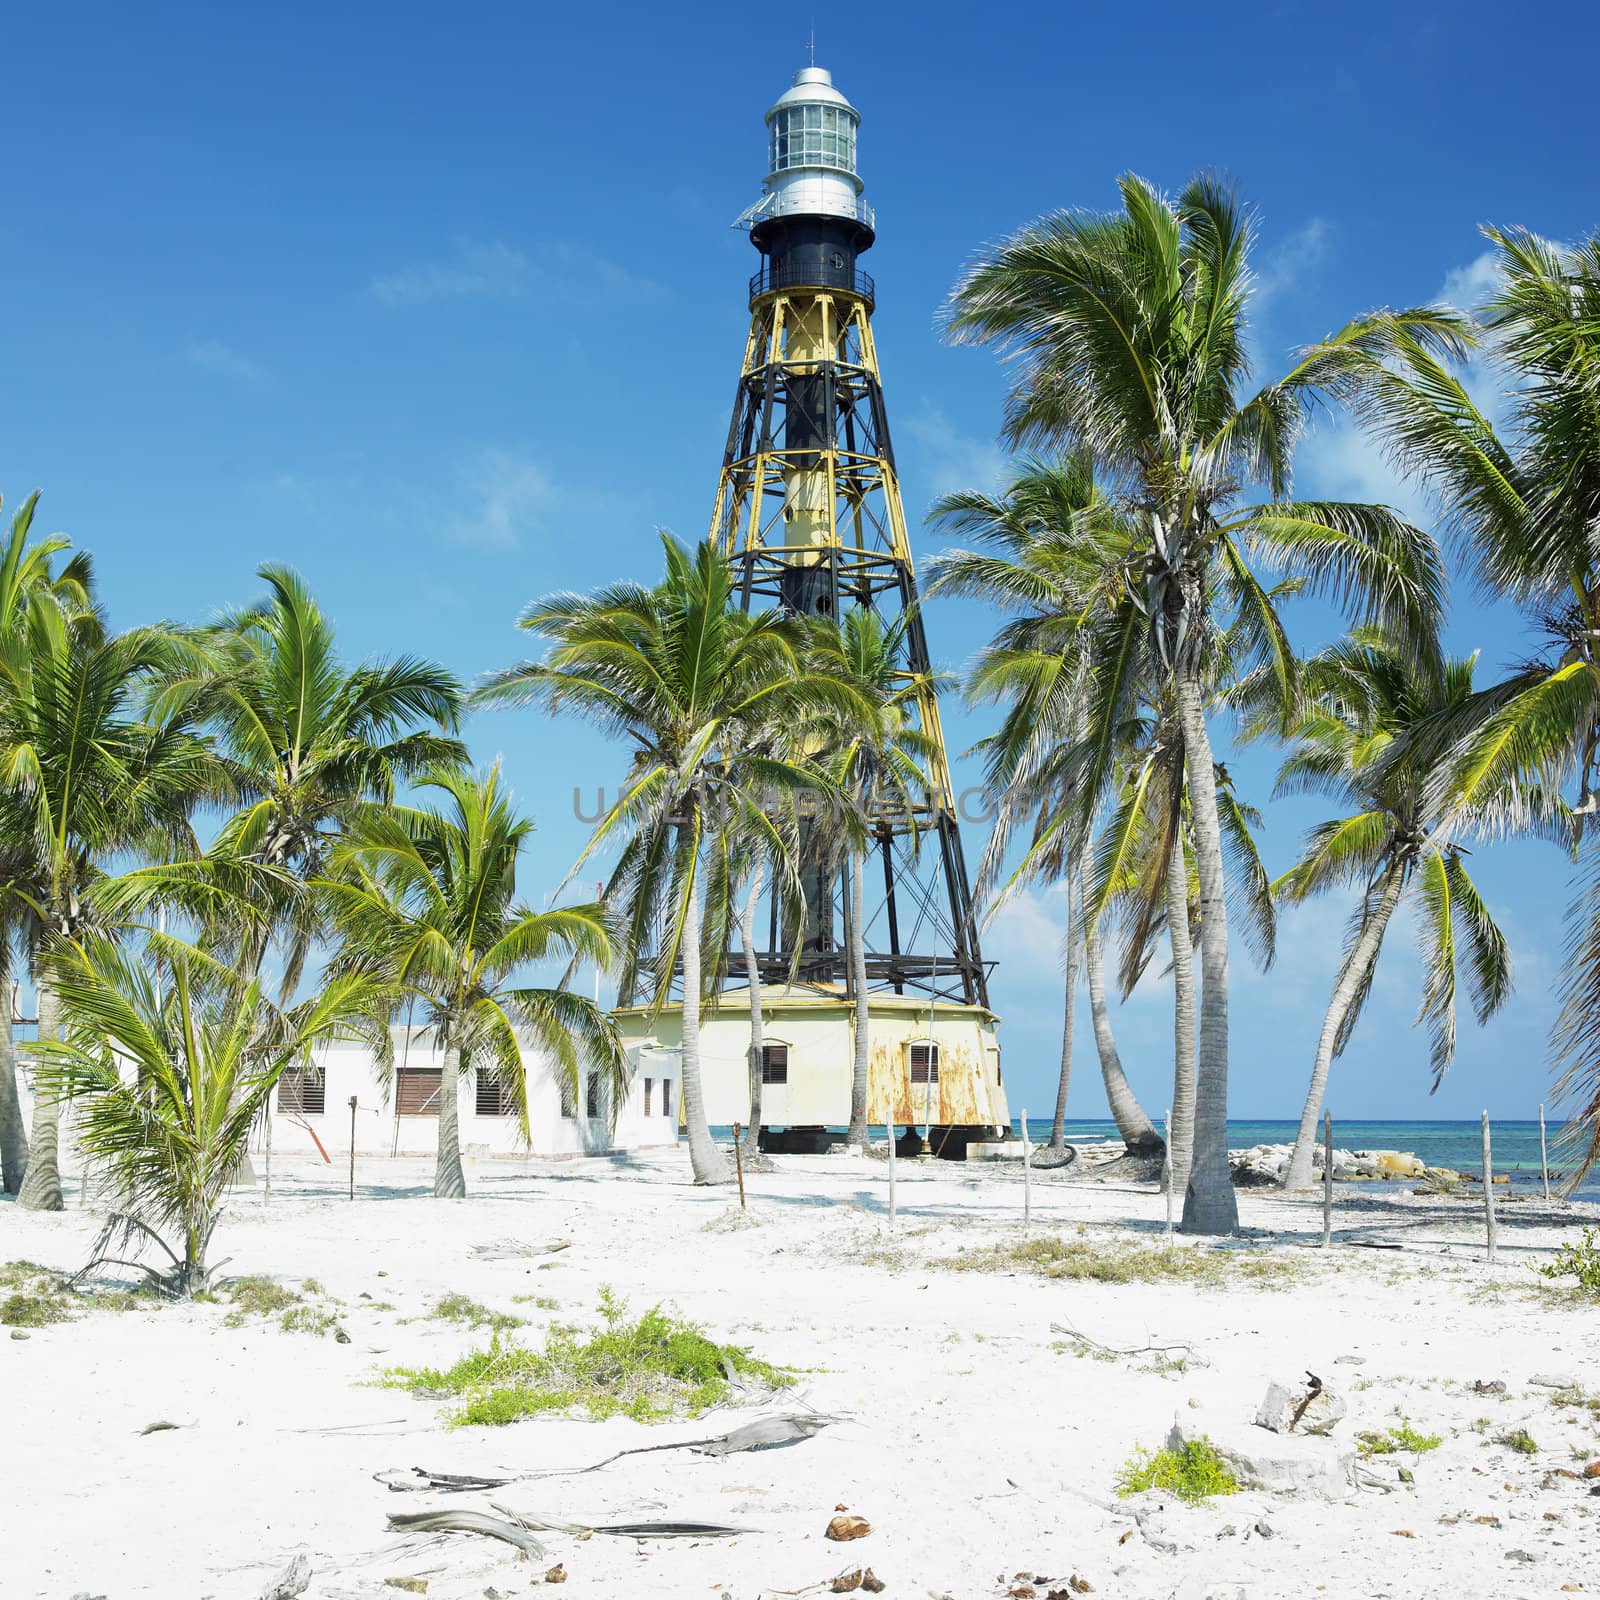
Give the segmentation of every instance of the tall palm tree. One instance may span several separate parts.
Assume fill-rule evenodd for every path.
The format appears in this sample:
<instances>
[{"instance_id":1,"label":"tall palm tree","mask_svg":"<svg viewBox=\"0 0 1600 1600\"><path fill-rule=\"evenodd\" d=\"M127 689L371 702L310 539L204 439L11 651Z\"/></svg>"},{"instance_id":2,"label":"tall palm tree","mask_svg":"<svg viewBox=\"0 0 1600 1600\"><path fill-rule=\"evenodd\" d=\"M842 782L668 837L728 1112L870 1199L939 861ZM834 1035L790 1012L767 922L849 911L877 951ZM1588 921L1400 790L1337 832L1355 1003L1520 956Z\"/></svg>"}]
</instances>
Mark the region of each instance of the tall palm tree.
<instances>
[{"instance_id":1,"label":"tall palm tree","mask_svg":"<svg viewBox=\"0 0 1600 1600\"><path fill-rule=\"evenodd\" d=\"M34 660L57 649L64 634L76 627L97 626L89 558L81 552L57 566L55 557L70 547L65 537L51 536L29 543L39 495L35 490L14 513L0 560L0 696L8 700L27 699ZM20 1192L28 1164L29 1147L16 1084L12 1031L14 928L11 912L22 909L14 902L0 897L0 1082L0 1183L8 1194ZM31 852L23 841L14 860L0 859L0 884L11 882ZM0 857L10 855L10 842L0 844Z\"/></svg>"},{"instance_id":2,"label":"tall palm tree","mask_svg":"<svg viewBox=\"0 0 1600 1600\"><path fill-rule=\"evenodd\" d=\"M854 1058L847 1142L864 1149L868 1141L867 1107L870 1059L870 997L867 985L864 864L872 845L886 843L891 825L909 826L915 848L919 815L925 813L931 785L928 765L938 746L919 726L916 712L922 695L938 692L949 681L938 674L909 671L904 648L908 614L888 626L871 610L852 610L840 624L822 623L813 630L810 655L821 673L853 689L844 716L826 707L817 721L820 742L817 756L836 788L847 797L855 825L835 834L848 866L847 960L851 976Z\"/></svg>"},{"instance_id":3,"label":"tall palm tree","mask_svg":"<svg viewBox=\"0 0 1600 1600\"><path fill-rule=\"evenodd\" d=\"M1076 800L1077 776L1066 756L1080 744L1088 714L1089 675L1085 643L1102 602L1108 573L1119 575L1135 533L1096 486L1092 462L1080 453L1051 460L1026 459L997 496L970 490L948 495L935 504L929 518L951 536L971 538L979 548L944 551L931 563L929 593L972 597L1012 614L974 664L968 683L968 698L1003 702L1007 708L1000 730L980 742L990 783L1001 792L996 821L981 863L978 884L993 909L1015 887L1030 879L1062 883L1067 892L1063 1042L1050 1144L1063 1148L1079 953L1088 974L1093 1027L1107 1104L1130 1156L1147 1157L1161 1150L1161 1137L1132 1092L1116 1049L1105 988L1097 919L1082 919L1085 842ZM1034 834L1020 866L1003 886L999 875L1016 830L1031 814Z\"/></svg>"},{"instance_id":4,"label":"tall palm tree","mask_svg":"<svg viewBox=\"0 0 1600 1600\"><path fill-rule=\"evenodd\" d=\"M1228 1234L1238 1222L1227 1157L1228 939L1221 824L1207 715L1204 665L1208 641L1226 621L1249 630L1249 650L1273 667L1288 699L1294 666L1274 603L1247 558L1289 569L1310 589L1351 603L1362 620L1392 623L1425 650L1435 635L1443 580L1434 542L1385 507L1289 499L1293 441L1314 405L1347 394L1357 374L1407 341L1457 353L1468 338L1461 318L1438 309L1366 314L1301 355L1287 374L1252 395L1245 393L1252 219L1229 190L1209 177L1194 179L1175 201L1131 175L1121 180L1122 210L1108 215L1055 214L984 253L953 293L949 327L955 340L994 344L1017 359L1004 425L1015 444L1064 444L1092 458L1142 533L1140 558L1127 569L1124 595L1099 624L1078 804L1091 816L1113 775L1117 728L1138 682L1152 669L1169 675L1184 742L1199 892L1202 969L1194 1157L1182 1215L1186 1232Z\"/></svg>"},{"instance_id":5,"label":"tall palm tree","mask_svg":"<svg viewBox=\"0 0 1600 1600\"><path fill-rule=\"evenodd\" d=\"M664 535L665 576L657 586L617 585L590 597L563 594L537 602L519 624L549 645L544 661L526 661L493 676L472 698L482 705L541 704L554 711L572 710L635 747L617 799L600 820L574 871L599 847L619 842L621 856L608 881L604 899L621 917L619 989L626 1001L648 977L656 1006L665 1003L680 971L682 1104L696 1183L728 1182L732 1172L709 1132L701 1077L700 1020L703 991L702 923L727 927L725 891L701 904L707 882L733 884L736 875L707 872L713 844L726 828L764 842L778 893L794 904L802 898L795 846L767 812L771 795L816 794L824 782L814 770L769 749L768 729L809 719L822 704L848 705L854 693L806 665L804 629L799 619L774 611L747 613L735 606L736 587L727 559L707 544L689 551Z\"/></svg>"},{"instance_id":6,"label":"tall palm tree","mask_svg":"<svg viewBox=\"0 0 1600 1600\"><path fill-rule=\"evenodd\" d=\"M359 975L335 979L318 994L286 1012L272 1007L255 983L195 947L167 937L127 947L92 932L76 940L52 940L43 958L62 1021L62 1037L30 1047L39 1063L40 1094L51 1099L73 1098L79 1106L84 1152L109 1177L116 1207L96 1248L96 1264L128 1244L155 1245L167 1256L167 1270L142 1267L165 1292L185 1299L209 1288L208 1248L242 1149L284 1069L306 1058L312 1047L360 1023L363 1034L386 1009L386 995Z\"/></svg>"},{"instance_id":7,"label":"tall palm tree","mask_svg":"<svg viewBox=\"0 0 1600 1600\"><path fill-rule=\"evenodd\" d=\"M1501 379L1508 419L1499 431L1474 401L1459 373L1421 342L1404 349L1402 361L1372 366L1360 388L1359 409L1402 468L1421 477L1440 501L1449 527L1486 591L1517 604L1542 645L1533 658L1504 682L1479 692L1457 718L1436 791L1446 826L1492 831L1540 825L1553 811L1552 793L1570 785L1580 845L1557 1021L1551 1034L1559 1100L1572 1114L1569 1139L1577 1157L1574 1183L1600 1158L1600 857L1591 823L1600 806L1600 549L1594 535L1600 504L1600 232L1565 248L1523 229L1485 228L1494 249L1496 281L1477 314L1487 330L1487 357Z\"/></svg>"},{"instance_id":8,"label":"tall palm tree","mask_svg":"<svg viewBox=\"0 0 1600 1600\"><path fill-rule=\"evenodd\" d=\"M435 1196L458 1199L466 1194L459 1139L458 1082L466 1070L490 1070L507 1092L527 1136L527 1087L518 1030L549 1054L575 1101L582 1102L584 1070L600 1074L615 1107L626 1087L627 1062L613 1024L592 1000L560 988L519 985L513 979L529 965L557 955L608 963L613 951L598 904L535 912L516 899L516 863L534 824L513 811L495 768L481 778L459 767L422 774L418 787L441 796L438 808L368 808L329 851L329 873L314 884L342 941L331 966L336 974L366 974L419 1001L442 1056Z\"/></svg>"},{"instance_id":9,"label":"tall palm tree","mask_svg":"<svg viewBox=\"0 0 1600 1600\"><path fill-rule=\"evenodd\" d=\"M0 835L9 842L4 901L32 961L41 1041L55 1038L59 1012L51 975L39 955L51 939L72 939L94 926L102 914L94 899L109 860L126 852L195 852L189 817L198 800L217 792L220 778L207 744L179 720L147 720L136 713L150 677L171 669L185 646L174 632L159 625L105 638L94 620L51 638L31 663L26 694L0 699ZM46 1092L35 1097L29 1167L18 1201L31 1209L62 1209L58 1151L60 1101Z\"/></svg>"},{"instance_id":10,"label":"tall palm tree","mask_svg":"<svg viewBox=\"0 0 1600 1600\"><path fill-rule=\"evenodd\" d=\"M1418 1021L1430 1023L1435 1089L1452 1060L1456 1037L1457 968L1464 964L1477 1020L1486 1021L1512 993L1510 949L1468 872L1463 852L1437 828L1437 771L1428 761L1429 743L1414 736L1459 712L1472 696L1473 659L1446 660L1434 666L1420 664L1378 632L1365 630L1309 660L1302 679L1307 708L1295 728L1293 749L1280 774L1277 792L1329 794L1354 812L1313 828L1304 857L1277 882L1278 893L1297 903L1338 884L1356 884L1362 891L1319 1039L1306 1101L1283 1184L1294 1189L1312 1182L1314 1142L1331 1063L1348 1043L1369 990L1387 927L1409 890L1416 907L1426 986Z\"/></svg>"},{"instance_id":11,"label":"tall palm tree","mask_svg":"<svg viewBox=\"0 0 1600 1600\"><path fill-rule=\"evenodd\" d=\"M269 902L234 935L246 973L258 971L271 935L281 938L284 958L283 994L292 994L317 928L313 900L302 887L323 872L329 848L369 807L392 805L398 785L430 769L466 760L465 748L455 737L462 693L458 679L433 663L410 655L351 667L339 655L334 628L299 575L284 566L260 567L269 594L247 607L225 615L200 637L207 648L187 670L161 683L155 709L166 716L180 710L212 729L244 806L225 822L206 853L220 875L243 863L267 869L249 876ZM171 873L171 887L181 900L196 875L182 867ZM201 910L215 927L215 902L208 898ZM161 873L147 873L152 893Z\"/></svg>"}]
</instances>

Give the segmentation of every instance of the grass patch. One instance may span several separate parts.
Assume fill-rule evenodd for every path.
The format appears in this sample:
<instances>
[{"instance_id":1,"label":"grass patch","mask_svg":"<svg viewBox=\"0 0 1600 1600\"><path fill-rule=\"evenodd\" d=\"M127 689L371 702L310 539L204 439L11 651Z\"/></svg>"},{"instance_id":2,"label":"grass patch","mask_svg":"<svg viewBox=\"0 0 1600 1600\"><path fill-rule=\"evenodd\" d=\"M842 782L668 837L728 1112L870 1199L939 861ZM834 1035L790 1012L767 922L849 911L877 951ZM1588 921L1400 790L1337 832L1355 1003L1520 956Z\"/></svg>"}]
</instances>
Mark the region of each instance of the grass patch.
<instances>
[{"instance_id":1,"label":"grass patch","mask_svg":"<svg viewBox=\"0 0 1600 1600\"><path fill-rule=\"evenodd\" d=\"M1499 1437L1498 1442L1518 1453L1530 1456L1539 1453L1539 1446L1525 1428L1517 1428Z\"/></svg>"},{"instance_id":2,"label":"grass patch","mask_svg":"<svg viewBox=\"0 0 1600 1600\"><path fill-rule=\"evenodd\" d=\"M1126 1497L1151 1489L1169 1493L1190 1504L1197 1504L1209 1498L1237 1493L1240 1485L1226 1464L1205 1438L1185 1442L1176 1448L1165 1447L1153 1453L1139 1447L1119 1471L1116 1482L1117 1494Z\"/></svg>"},{"instance_id":3,"label":"grass patch","mask_svg":"<svg viewBox=\"0 0 1600 1600\"><path fill-rule=\"evenodd\" d=\"M230 1280L222 1288L232 1306L224 1318L224 1326L232 1328L244 1326L253 1318L275 1318L282 1331L325 1337L338 1333L340 1325L337 1313L328 1306L306 1302L305 1294L320 1295L323 1289L316 1279L305 1280L301 1291L260 1276L248 1276Z\"/></svg>"},{"instance_id":4,"label":"grass patch","mask_svg":"<svg viewBox=\"0 0 1600 1600\"><path fill-rule=\"evenodd\" d=\"M699 1414L727 1399L736 1383L782 1388L793 1383L793 1374L753 1357L746 1347L718 1344L701 1329L654 1307L634 1319L609 1289L601 1289L599 1329L551 1328L541 1351L517 1345L495 1328L488 1347L469 1353L447 1369L394 1368L384 1376L387 1384L427 1395L458 1398L465 1403L448 1418L452 1425L503 1424L546 1413L584 1413L596 1419L622 1414L644 1423Z\"/></svg>"},{"instance_id":5,"label":"grass patch","mask_svg":"<svg viewBox=\"0 0 1600 1600\"><path fill-rule=\"evenodd\" d=\"M1048 1235L999 1243L946 1258L935 1264L951 1270L966 1272L1027 1271L1052 1279L1083 1279L1112 1283L1181 1281L1213 1284L1248 1282L1278 1287L1299 1273L1299 1265L1284 1258L1234 1250L1223 1251L1189 1246L1170 1248L1128 1243L1107 1249L1085 1240Z\"/></svg>"},{"instance_id":6,"label":"grass patch","mask_svg":"<svg viewBox=\"0 0 1600 1600\"><path fill-rule=\"evenodd\" d=\"M1422 1454L1438 1448L1444 1442L1441 1435L1424 1434L1413 1428L1403 1417L1397 1427L1383 1430L1366 1430L1357 1435L1360 1453L1365 1456L1405 1453Z\"/></svg>"},{"instance_id":7,"label":"grass patch","mask_svg":"<svg viewBox=\"0 0 1600 1600\"><path fill-rule=\"evenodd\" d=\"M447 1321L479 1329L484 1327L503 1331L524 1325L524 1319L509 1313L495 1311L459 1293L450 1293L439 1299L427 1314L430 1319Z\"/></svg>"},{"instance_id":8,"label":"grass patch","mask_svg":"<svg viewBox=\"0 0 1600 1600\"><path fill-rule=\"evenodd\" d=\"M553 1312L558 1309L559 1303L555 1297L543 1294L519 1294L511 1296L514 1303L531 1303L536 1309Z\"/></svg>"},{"instance_id":9,"label":"grass patch","mask_svg":"<svg viewBox=\"0 0 1600 1600\"><path fill-rule=\"evenodd\" d=\"M74 1298L68 1289L65 1275L30 1261L20 1260L0 1265L0 1292L0 1308L0 1326L30 1329L69 1321Z\"/></svg>"},{"instance_id":10,"label":"grass patch","mask_svg":"<svg viewBox=\"0 0 1600 1600\"><path fill-rule=\"evenodd\" d=\"M1553 1280L1570 1277L1575 1279L1580 1290L1587 1295L1600 1297L1600 1231L1592 1227L1585 1227L1578 1242L1561 1246L1552 1261L1536 1269L1543 1277Z\"/></svg>"}]
</instances>

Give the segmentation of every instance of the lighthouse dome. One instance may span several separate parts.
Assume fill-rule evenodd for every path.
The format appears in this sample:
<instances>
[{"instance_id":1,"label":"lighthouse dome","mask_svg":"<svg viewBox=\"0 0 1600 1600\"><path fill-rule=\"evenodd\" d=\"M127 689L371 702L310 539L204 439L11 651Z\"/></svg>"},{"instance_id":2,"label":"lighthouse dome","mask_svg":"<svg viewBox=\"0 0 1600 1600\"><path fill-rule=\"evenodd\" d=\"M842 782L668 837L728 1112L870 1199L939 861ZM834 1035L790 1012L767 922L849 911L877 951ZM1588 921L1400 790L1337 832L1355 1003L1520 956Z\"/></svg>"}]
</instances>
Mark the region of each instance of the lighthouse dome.
<instances>
[{"instance_id":1,"label":"lighthouse dome","mask_svg":"<svg viewBox=\"0 0 1600 1600\"><path fill-rule=\"evenodd\" d=\"M769 156L765 198L753 212L764 219L792 216L848 217L871 228L871 211L861 199L863 184L855 168L860 114L834 85L827 69L812 66L797 71L791 85L766 113Z\"/></svg>"}]
</instances>

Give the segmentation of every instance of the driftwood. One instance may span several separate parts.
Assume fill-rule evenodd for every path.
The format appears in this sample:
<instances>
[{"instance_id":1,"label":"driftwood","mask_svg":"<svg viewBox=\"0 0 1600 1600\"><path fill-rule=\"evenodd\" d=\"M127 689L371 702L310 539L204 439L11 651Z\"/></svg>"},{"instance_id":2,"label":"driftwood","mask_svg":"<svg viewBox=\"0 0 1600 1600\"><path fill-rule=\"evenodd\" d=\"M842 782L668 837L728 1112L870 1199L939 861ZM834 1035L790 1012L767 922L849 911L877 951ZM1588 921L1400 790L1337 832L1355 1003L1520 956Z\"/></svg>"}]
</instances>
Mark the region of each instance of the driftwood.
<instances>
[{"instance_id":1,"label":"driftwood","mask_svg":"<svg viewBox=\"0 0 1600 1600\"><path fill-rule=\"evenodd\" d=\"M499 1488L518 1480L519 1474L488 1476L444 1473L418 1467L407 1469L389 1469L374 1474L374 1479L395 1492L438 1491L448 1493L469 1492Z\"/></svg>"},{"instance_id":2,"label":"driftwood","mask_svg":"<svg viewBox=\"0 0 1600 1600\"><path fill-rule=\"evenodd\" d=\"M571 1240L561 1240L548 1244L532 1244L512 1239L503 1239L474 1245L469 1252L473 1257L490 1260L531 1258L559 1253L571 1247Z\"/></svg>"},{"instance_id":3,"label":"driftwood","mask_svg":"<svg viewBox=\"0 0 1600 1600\"><path fill-rule=\"evenodd\" d=\"M514 1511L497 1503L494 1508L526 1527L581 1536L601 1534L633 1538L738 1536L755 1530L744 1527L707 1522L670 1520L614 1523L607 1524L567 1521L543 1517L536 1513Z\"/></svg>"},{"instance_id":4,"label":"driftwood","mask_svg":"<svg viewBox=\"0 0 1600 1600\"><path fill-rule=\"evenodd\" d=\"M679 1449L691 1449L710 1456L721 1456L749 1451L787 1447L811 1437L838 1418L813 1414L785 1414L753 1421L720 1436L628 1448L581 1469L551 1469L524 1475L530 1478L585 1474L599 1470L625 1456Z\"/></svg>"},{"instance_id":5,"label":"driftwood","mask_svg":"<svg viewBox=\"0 0 1600 1600\"><path fill-rule=\"evenodd\" d=\"M1140 1347L1126 1348L1109 1347L1094 1340L1068 1325L1052 1323L1049 1331L1065 1335L1101 1355L1112 1358L1148 1355L1164 1356L1173 1351L1191 1352L1193 1346L1184 1340L1164 1345L1152 1343Z\"/></svg>"},{"instance_id":6,"label":"driftwood","mask_svg":"<svg viewBox=\"0 0 1600 1600\"><path fill-rule=\"evenodd\" d=\"M541 1559L546 1555L543 1547L523 1526L473 1511L434 1510L411 1513L389 1513L387 1521L389 1530L406 1533L443 1533L458 1532L479 1534L499 1539L511 1544L532 1558Z\"/></svg>"}]
</instances>

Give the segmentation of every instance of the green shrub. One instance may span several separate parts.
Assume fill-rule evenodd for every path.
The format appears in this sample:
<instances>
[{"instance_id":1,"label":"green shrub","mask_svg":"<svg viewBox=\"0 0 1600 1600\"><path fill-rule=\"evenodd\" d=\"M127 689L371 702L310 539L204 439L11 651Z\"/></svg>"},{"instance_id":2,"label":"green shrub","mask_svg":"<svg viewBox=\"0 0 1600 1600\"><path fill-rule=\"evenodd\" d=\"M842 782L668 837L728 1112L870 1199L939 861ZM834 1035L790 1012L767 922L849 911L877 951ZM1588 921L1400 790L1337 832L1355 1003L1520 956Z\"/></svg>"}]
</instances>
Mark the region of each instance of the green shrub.
<instances>
[{"instance_id":1,"label":"green shrub","mask_svg":"<svg viewBox=\"0 0 1600 1600\"><path fill-rule=\"evenodd\" d=\"M0 1325L17 1328L38 1328L68 1320L64 1298L46 1293L29 1293L17 1291L0 1300Z\"/></svg>"},{"instance_id":2,"label":"green shrub","mask_svg":"<svg viewBox=\"0 0 1600 1600\"><path fill-rule=\"evenodd\" d=\"M1442 1435L1428 1435L1415 1430L1403 1417L1398 1427L1385 1430L1367 1430L1358 1434L1360 1454L1370 1456L1403 1452L1422 1454L1437 1448L1443 1443Z\"/></svg>"},{"instance_id":3,"label":"green shrub","mask_svg":"<svg viewBox=\"0 0 1600 1600\"><path fill-rule=\"evenodd\" d=\"M701 1413L727 1399L736 1380L780 1388L793 1383L793 1374L753 1357L745 1347L717 1344L702 1330L654 1307L634 1320L609 1289L601 1290L602 1326L593 1331L561 1326L550 1329L542 1351L515 1344L497 1327L487 1348L470 1352L447 1369L394 1368L384 1376L387 1384L424 1394L459 1398L465 1402L449 1419L452 1425L502 1424L545 1413L584 1412L596 1419L622 1414L644 1422Z\"/></svg>"},{"instance_id":4,"label":"green shrub","mask_svg":"<svg viewBox=\"0 0 1600 1600\"><path fill-rule=\"evenodd\" d=\"M1139 1447L1120 1470L1116 1482L1117 1494L1126 1497L1151 1489L1169 1493L1192 1505L1211 1497L1237 1493L1241 1485L1207 1439L1201 1438L1182 1443L1178 1448L1165 1447L1153 1453Z\"/></svg>"},{"instance_id":5,"label":"green shrub","mask_svg":"<svg viewBox=\"0 0 1600 1600\"><path fill-rule=\"evenodd\" d=\"M1600 1296L1600 1232L1591 1227L1585 1227L1577 1243L1563 1245L1557 1252L1553 1260L1537 1269L1544 1277L1552 1280L1570 1276L1576 1278L1579 1289L1588 1294Z\"/></svg>"},{"instance_id":6,"label":"green shrub","mask_svg":"<svg viewBox=\"0 0 1600 1600\"><path fill-rule=\"evenodd\" d=\"M524 1319L509 1313L495 1311L459 1293L451 1293L439 1298L428 1314L430 1318L463 1324L476 1329L487 1327L499 1330L507 1330L524 1325Z\"/></svg>"},{"instance_id":7,"label":"green shrub","mask_svg":"<svg viewBox=\"0 0 1600 1600\"><path fill-rule=\"evenodd\" d=\"M1526 1429L1519 1428L1499 1437L1499 1442L1520 1454L1533 1455L1538 1453L1539 1446Z\"/></svg>"}]
</instances>

